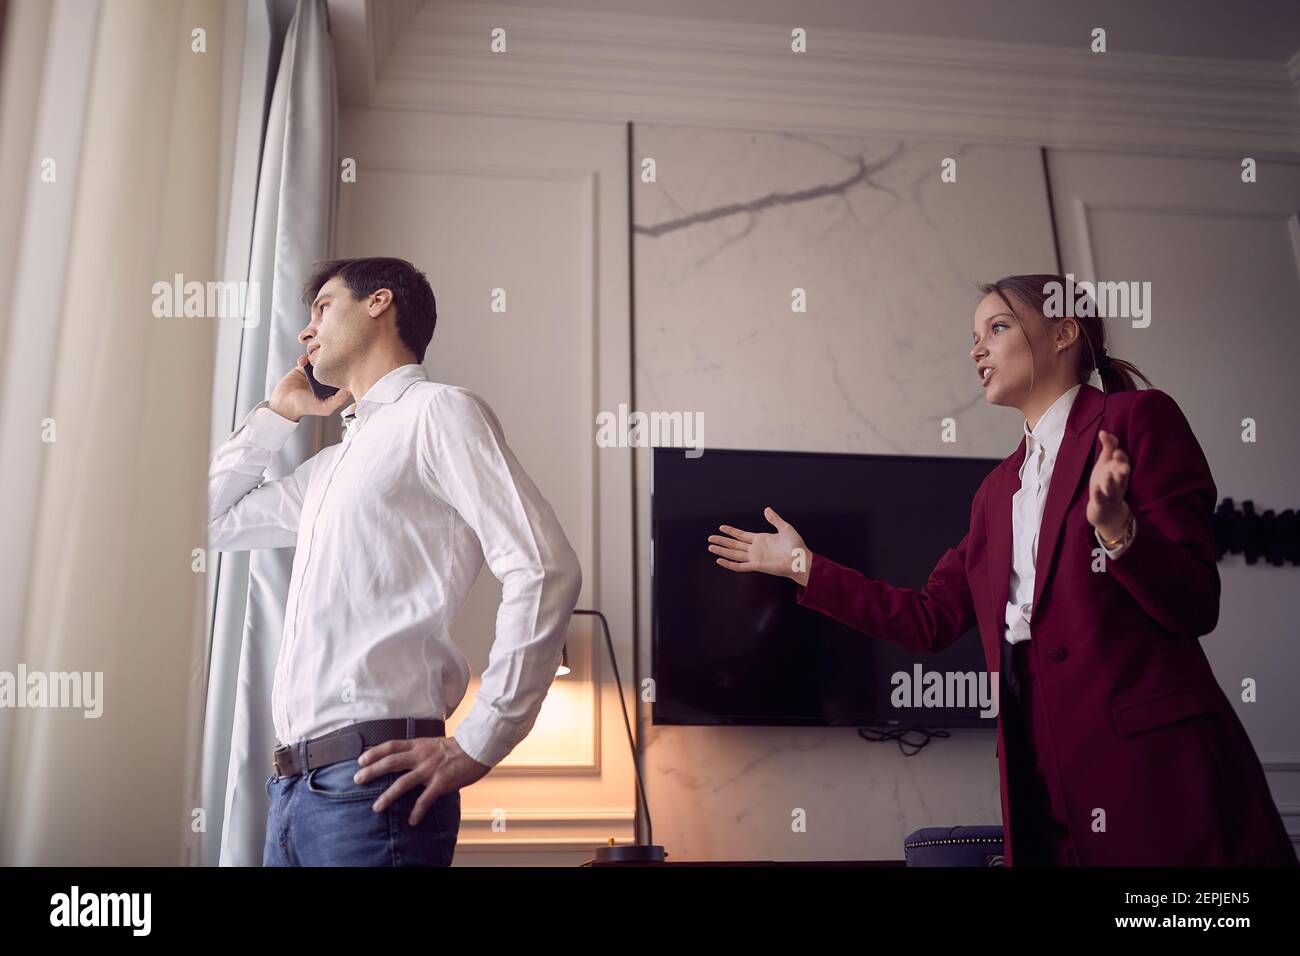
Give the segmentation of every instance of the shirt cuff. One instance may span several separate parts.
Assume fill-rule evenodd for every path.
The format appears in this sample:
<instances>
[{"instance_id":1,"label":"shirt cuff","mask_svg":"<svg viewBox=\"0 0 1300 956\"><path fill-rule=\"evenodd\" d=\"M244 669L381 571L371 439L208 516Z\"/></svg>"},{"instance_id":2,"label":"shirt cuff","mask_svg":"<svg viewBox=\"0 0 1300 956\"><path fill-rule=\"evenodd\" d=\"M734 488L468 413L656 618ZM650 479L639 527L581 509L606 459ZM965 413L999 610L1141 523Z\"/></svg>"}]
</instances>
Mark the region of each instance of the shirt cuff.
<instances>
[{"instance_id":1,"label":"shirt cuff","mask_svg":"<svg viewBox=\"0 0 1300 956\"><path fill-rule=\"evenodd\" d=\"M1132 533L1128 541L1113 550L1107 548L1098 530L1094 528L1094 533L1099 544L1109 559L1114 559L1118 557L1131 546L1136 537L1137 531L1137 526L1136 517L1134 517Z\"/></svg>"},{"instance_id":2,"label":"shirt cuff","mask_svg":"<svg viewBox=\"0 0 1300 956\"><path fill-rule=\"evenodd\" d=\"M485 714L481 704L476 703L464 720L459 725L453 737L462 750L470 757L479 763L489 767L494 767L507 756L518 742L510 739L508 734L504 733L501 721Z\"/></svg>"},{"instance_id":3,"label":"shirt cuff","mask_svg":"<svg viewBox=\"0 0 1300 956\"><path fill-rule=\"evenodd\" d=\"M278 452L292 434L298 423L280 415L269 408L269 399L256 404L244 419L236 433L247 431L247 440L256 446L272 453Z\"/></svg>"}]
</instances>

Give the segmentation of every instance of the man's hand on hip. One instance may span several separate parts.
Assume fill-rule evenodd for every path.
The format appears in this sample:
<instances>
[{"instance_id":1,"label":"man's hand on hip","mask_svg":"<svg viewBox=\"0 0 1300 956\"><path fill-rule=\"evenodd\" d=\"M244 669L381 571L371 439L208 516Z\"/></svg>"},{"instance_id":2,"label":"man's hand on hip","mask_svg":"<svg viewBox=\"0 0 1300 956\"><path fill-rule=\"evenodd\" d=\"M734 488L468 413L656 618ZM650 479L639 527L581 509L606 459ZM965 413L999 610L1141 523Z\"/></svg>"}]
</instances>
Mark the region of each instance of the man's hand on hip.
<instances>
[{"instance_id":1,"label":"man's hand on hip","mask_svg":"<svg viewBox=\"0 0 1300 956\"><path fill-rule=\"evenodd\" d=\"M362 768L354 777L354 782L363 783L388 773L407 771L382 794L371 807L374 812L382 812L407 791L418 786L424 786L424 792L417 800L408 821L413 826L418 824L438 797L472 784L487 774L491 768L469 757L452 737L422 737L410 739L395 739L368 749L361 754L358 761Z\"/></svg>"}]
</instances>

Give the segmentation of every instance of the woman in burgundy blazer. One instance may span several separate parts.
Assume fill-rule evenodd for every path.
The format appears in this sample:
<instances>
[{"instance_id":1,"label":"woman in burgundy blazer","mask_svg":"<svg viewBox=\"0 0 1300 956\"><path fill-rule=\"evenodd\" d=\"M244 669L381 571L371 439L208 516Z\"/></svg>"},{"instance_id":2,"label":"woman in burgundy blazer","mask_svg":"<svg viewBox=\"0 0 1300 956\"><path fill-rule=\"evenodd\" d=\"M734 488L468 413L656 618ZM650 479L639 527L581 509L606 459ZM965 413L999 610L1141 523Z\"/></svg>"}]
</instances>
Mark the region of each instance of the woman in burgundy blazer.
<instances>
[{"instance_id":1,"label":"woman in burgundy blazer","mask_svg":"<svg viewBox=\"0 0 1300 956\"><path fill-rule=\"evenodd\" d=\"M1133 365L1105 356L1103 322L1079 300L1072 316L1052 308L1051 283L1078 295L1061 275L1008 276L988 286L976 313L972 360L994 370L983 386L991 403L1019 408L1029 423L1080 382L1059 444L1039 528L1028 652L1032 657L1039 718L1022 765L1009 767L1003 699L998 718L998 755L1007 864L1014 865L1020 827L1012 825L1018 810L1038 813L1010 798L1025 791L1008 783L1033 774L1065 818L1068 848L1046 862L1092 865L1296 865L1297 859L1249 738L1210 668L1199 639L1216 627L1221 599L1211 520L1218 493L1205 457L1182 411L1169 395L1153 388L1135 390ZM761 571L795 579L798 601L868 634L920 651L939 652L977 624L990 673L1001 671L1013 544L1012 504L1027 443L988 474L973 498L968 534L944 554L921 590L897 588L811 552L795 530L770 508L764 512L776 533L752 533L725 525L708 540L719 564L733 571ZM1086 383L1099 360L1104 392ZM1120 550L1110 559L1097 538Z\"/></svg>"}]
</instances>

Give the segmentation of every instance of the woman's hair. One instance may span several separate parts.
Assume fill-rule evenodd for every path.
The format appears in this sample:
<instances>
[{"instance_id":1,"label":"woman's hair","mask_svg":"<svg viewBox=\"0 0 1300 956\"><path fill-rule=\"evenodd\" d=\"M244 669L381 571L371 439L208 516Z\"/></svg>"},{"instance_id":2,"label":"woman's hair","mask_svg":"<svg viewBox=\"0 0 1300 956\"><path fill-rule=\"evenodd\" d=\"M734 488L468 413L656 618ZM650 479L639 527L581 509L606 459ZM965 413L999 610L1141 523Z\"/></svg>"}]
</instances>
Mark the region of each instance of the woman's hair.
<instances>
[{"instance_id":1,"label":"woman's hair","mask_svg":"<svg viewBox=\"0 0 1300 956\"><path fill-rule=\"evenodd\" d=\"M1074 303L1072 318L1080 325L1082 342L1075 351L1076 359L1075 376L1078 383L1086 383L1093 369L1097 368L1105 393L1137 390L1135 375L1152 388L1152 383L1138 368L1129 362L1105 354L1105 329L1094 303L1075 283L1064 276L1049 274L1031 274L1005 277L978 287L982 294L996 293L1001 297L1024 332L1023 323L1008 292L1025 307L1035 310L1043 319L1046 326L1059 321L1067 315L1049 316L1044 305L1056 289L1061 301ZM1092 308L1081 309L1091 314L1078 316L1079 304L1087 299ZM1031 366L1031 389L1033 371ZM1053 290L1051 283L1057 284Z\"/></svg>"}]
</instances>

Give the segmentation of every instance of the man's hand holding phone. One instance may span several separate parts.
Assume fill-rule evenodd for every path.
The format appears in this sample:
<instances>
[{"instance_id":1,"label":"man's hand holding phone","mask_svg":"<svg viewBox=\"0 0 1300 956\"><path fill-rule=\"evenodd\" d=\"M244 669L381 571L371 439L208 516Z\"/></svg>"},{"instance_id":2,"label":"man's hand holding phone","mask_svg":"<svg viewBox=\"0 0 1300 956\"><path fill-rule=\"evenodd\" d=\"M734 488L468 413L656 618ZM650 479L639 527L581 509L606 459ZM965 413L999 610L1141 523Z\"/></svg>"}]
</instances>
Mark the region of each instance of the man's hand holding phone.
<instances>
[{"instance_id":1,"label":"man's hand holding phone","mask_svg":"<svg viewBox=\"0 0 1300 956\"><path fill-rule=\"evenodd\" d=\"M288 372L275 387L268 403L270 409L285 418L298 422L304 415L327 416L342 408L350 399L350 394L344 389L340 389L332 396L323 400L316 397L307 378L306 367L308 363L307 355L303 354L298 357L295 367Z\"/></svg>"}]
</instances>

